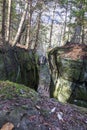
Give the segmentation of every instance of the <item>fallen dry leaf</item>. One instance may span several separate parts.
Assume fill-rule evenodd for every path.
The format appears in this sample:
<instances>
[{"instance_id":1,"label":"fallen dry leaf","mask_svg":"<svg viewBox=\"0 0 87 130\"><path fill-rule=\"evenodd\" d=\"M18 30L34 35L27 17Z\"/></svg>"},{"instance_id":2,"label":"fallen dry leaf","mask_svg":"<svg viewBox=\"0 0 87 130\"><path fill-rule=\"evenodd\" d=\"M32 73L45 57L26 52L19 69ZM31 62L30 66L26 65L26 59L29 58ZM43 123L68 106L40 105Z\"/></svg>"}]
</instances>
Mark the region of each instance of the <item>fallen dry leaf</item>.
<instances>
[{"instance_id":1,"label":"fallen dry leaf","mask_svg":"<svg viewBox=\"0 0 87 130\"><path fill-rule=\"evenodd\" d=\"M14 126L12 123L8 122L5 124L4 124L0 130L11 130L15 127Z\"/></svg>"},{"instance_id":2,"label":"fallen dry leaf","mask_svg":"<svg viewBox=\"0 0 87 130\"><path fill-rule=\"evenodd\" d=\"M35 107L39 110L41 109L40 106L36 105Z\"/></svg>"}]
</instances>

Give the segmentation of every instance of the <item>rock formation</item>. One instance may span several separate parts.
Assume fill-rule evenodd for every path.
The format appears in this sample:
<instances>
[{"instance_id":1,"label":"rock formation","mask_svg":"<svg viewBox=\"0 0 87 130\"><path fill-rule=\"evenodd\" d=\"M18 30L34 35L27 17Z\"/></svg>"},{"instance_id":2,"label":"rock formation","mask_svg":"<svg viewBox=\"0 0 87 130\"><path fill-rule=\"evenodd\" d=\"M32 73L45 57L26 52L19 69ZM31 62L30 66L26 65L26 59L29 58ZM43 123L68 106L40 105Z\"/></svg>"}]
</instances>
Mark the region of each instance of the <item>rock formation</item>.
<instances>
[{"instance_id":1,"label":"rock formation","mask_svg":"<svg viewBox=\"0 0 87 130\"><path fill-rule=\"evenodd\" d=\"M37 62L36 64L37 55L36 57L32 50L28 50L18 47L13 47L15 48L9 47L0 47L0 80L8 80L19 83L24 84L27 86L28 86L36 90L37 90L39 77L38 73Z\"/></svg>"},{"instance_id":2,"label":"rock formation","mask_svg":"<svg viewBox=\"0 0 87 130\"><path fill-rule=\"evenodd\" d=\"M51 96L56 98L61 102L68 102L76 104L82 106L87 107L87 46L83 45L75 44L69 44L71 45L66 45L62 47L57 47L48 51L48 57L50 69L51 77Z\"/></svg>"}]
</instances>

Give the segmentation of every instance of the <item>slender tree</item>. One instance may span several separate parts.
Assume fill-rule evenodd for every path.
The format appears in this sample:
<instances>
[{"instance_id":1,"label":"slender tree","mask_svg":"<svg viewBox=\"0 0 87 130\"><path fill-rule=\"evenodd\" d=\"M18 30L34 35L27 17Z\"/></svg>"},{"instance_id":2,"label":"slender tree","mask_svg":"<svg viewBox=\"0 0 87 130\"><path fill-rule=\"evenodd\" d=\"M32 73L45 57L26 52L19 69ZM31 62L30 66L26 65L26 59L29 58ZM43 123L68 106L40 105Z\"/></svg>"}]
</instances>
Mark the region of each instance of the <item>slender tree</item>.
<instances>
[{"instance_id":1,"label":"slender tree","mask_svg":"<svg viewBox=\"0 0 87 130\"><path fill-rule=\"evenodd\" d=\"M53 13L51 25L50 33L49 46L50 47L51 47L52 39L52 34L54 21L55 12L56 6L56 1L53 9Z\"/></svg>"},{"instance_id":2,"label":"slender tree","mask_svg":"<svg viewBox=\"0 0 87 130\"><path fill-rule=\"evenodd\" d=\"M39 12L38 21L36 33L36 37L35 40L34 49L36 50L37 45L38 43L39 33L41 20L42 11Z\"/></svg>"},{"instance_id":3,"label":"slender tree","mask_svg":"<svg viewBox=\"0 0 87 130\"><path fill-rule=\"evenodd\" d=\"M67 19L68 7L68 0L66 1L65 12L65 16L64 27L64 31L63 38L65 38L66 29L67 25Z\"/></svg>"},{"instance_id":4,"label":"slender tree","mask_svg":"<svg viewBox=\"0 0 87 130\"><path fill-rule=\"evenodd\" d=\"M8 10L7 23L7 28L6 37L6 41L9 42L10 34L10 29L11 17L11 10L12 0L9 0L8 3Z\"/></svg>"},{"instance_id":5,"label":"slender tree","mask_svg":"<svg viewBox=\"0 0 87 130\"><path fill-rule=\"evenodd\" d=\"M85 34L84 29L85 31L85 23L84 25L85 21L85 10L86 6L84 5L86 5L85 0L83 0L81 3L82 7L81 16L82 14L81 18L82 24L81 22L82 32L82 44L84 44ZM84 9L84 7L85 7L85 8Z\"/></svg>"},{"instance_id":6,"label":"slender tree","mask_svg":"<svg viewBox=\"0 0 87 130\"><path fill-rule=\"evenodd\" d=\"M84 43L84 34L85 36L84 31L85 27L84 26L84 15L86 11L85 6L87 9L86 5L85 0L81 1L83 0L76 0L78 1L73 0L72 4L74 8L75 9L71 11L73 12L71 12L73 16L75 19L74 26L75 24L74 29L74 33L71 39L71 42L76 43Z\"/></svg>"},{"instance_id":7,"label":"slender tree","mask_svg":"<svg viewBox=\"0 0 87 130\"><path fill-rule=\"evenodd\" d=\"M68 28L68 41L70 41L70 35L71 31L70 33L71 29L71 24L72 16L71 16L72 4L70 4L70 11L69 9L70 13L69 21Z\"/></svg>"},{"instance_id":8,"label":"slender tree","mask_svg":"<svg viewBox=\"0 0 87 130\"><path fill-rule=\"evenodd\" d=\"M2 32L1 30L2 34L2 38L4 44L5 41L5 26L6 14L6 0L3 0L2 13Z\"/></svg>"},{"instance_id":9,"label":"slender tree","mask_svg":"<svg viewBox=\"0 0 87 130\"><path fill-rule=\"evenodd\" d=\"M28 8L29 9L28 16L28 20L27 29L27 33L26 44L26 48L29 48L30 44L30 36L31 24L32 12L32 0L30 0Z\"/></svg>"},{"instance_id":10,"label":"slender tree","mask_svg":"<svg viewBox=\"0 0 87 130\"><path fill-rule=\"evenodd\" d=\"M41 17L44 10L44 1L40 0L38 0L36 6L39 13L38 12L37 21L36 27L37 25L36 29L35 40L34 47L35 52L36 51L38 44L39 38L39 34L41 23Z\"/></svg>"},{"instance_id":11,"label":"slender tree","mask_svg":"<svg viewBox=\"0 0 87 130\"><path fill-rule=\"evenodd\" d=\"M23 25L27 12L28 7L28 3L27 0L26 1L24 11L22 15L21 20L19 24L19 27L13 42L12 44L13 46L17 44L19 38Z\"/></svg>"}]
</instances>

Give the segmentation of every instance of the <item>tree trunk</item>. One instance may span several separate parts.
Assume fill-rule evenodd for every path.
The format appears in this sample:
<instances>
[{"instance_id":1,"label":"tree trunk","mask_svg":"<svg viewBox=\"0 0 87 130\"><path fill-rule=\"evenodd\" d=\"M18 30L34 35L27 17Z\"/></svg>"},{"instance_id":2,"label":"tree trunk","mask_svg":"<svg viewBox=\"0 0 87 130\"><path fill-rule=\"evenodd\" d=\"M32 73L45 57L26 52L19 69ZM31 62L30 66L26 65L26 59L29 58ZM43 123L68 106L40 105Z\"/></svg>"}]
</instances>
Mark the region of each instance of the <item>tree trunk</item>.
<instances>
[{"instance_id":1,"label":"tree trunk","mask_svg":"<svg viewBox=\"0 0 87 130\"><path fill-rule=\"evenodd\" d=\"M70 41L70 36L71 32L70 34L71 28L71 27L69 24L68 35L68 41ZM69 23L70 24L71 24L72 15L71 17L70 15ZM72 7L72 3L70 6L70 14L71 14Z\"/></svg>"},{"instance_id":2,"label":"tree trunk","mask_svg":"<svg viewBox=\"0 0 87 130\"><path fill-rule=\"evenodd\" d=\"M26 48L29 48L30 42L30 36L31 24L32 10L31 12L32 8L32 0L30 0L29 7L28 5L29 9L29 13L28 11L29 15L28 13L28 19L27 32L26 44Z\"/></svg>"},{"instance_id":3,"label":"tree trunk","mask_svg":"<svg viewBox=\"0 0 87 130\"><path fill-rule=\"evenodd\" d=\"M68 5L67 3L65 14L65 20L64 27L64 31L63 38L65 39L66 28L67 22L67 17L68 9Z\"/></svg>"},{"instance_id":4,"label":"tree trunk","mask_svg":"<svg viewBox=\"0 0 87 130\"><path fill-rule=\"evenodd\" d=\"M71 43L76 43L74 44L79 43L80 43L80 39L81 31L81 25L77 25L75 28L74 34L72 38L71 39Z\"/></svg>"},{"instance_id":5,"label":"tree trunk","mask_svg":"<svg viewBox=\"0 0 87 130\"><path fill-rule=\"evenodd\" d=\"M23 25L25 26L23 26L21 31L17 42L20 43L21 39L21 37L25 31L26 29L26 24Z\"/></svg>"},{"instance_id":6,"label":"tree trunk","mask_svg":"<svg viewBox=\"0 0 87 130\"><path fill-rule=\"evenodd\" d=\"M49 46L50 47L51 47L52 41L52 36L53 28L54 18L56 6L56 1L55 4L53 12L52 20L50 33Z\"/></svg>"},{"instance_id":7,"label":"tree trunk","mask_svg":"<svg viewBox=\"0 0 87 130\"><path fill-rule=\"evenodd\" d=\"M85 12L83 10L82 19L82 44L84 44L84 40L85 36L84 31L84 16ZM84 2L84 4L85 4L85 3Z\"/></svg>"},{"instance_id":8,"label":"tree trunk","mask_svg":"<svg viewBox=\"0 0 87 130\"><path fill-rule=\"evenodd\" d=\"M38 18L38 23L37 27L36 36L34 47L34 49L35 51L38 43L36 42L38 42L39 34L41 19L42 11L40 11Z\"/></svg>"},{"instance_id":9,"label":"tree trunk","mask_svg":"<svg viewBox=\"0 0 87 130\"><path fill-rule=\"evenodd\" d=\"M26 2L23 14L20 22L18 30L15 37L13 42L12 45L13 46L15 46L17 43L22 29L23 25L27 12L28 6L28 2Z\"/></svg>"},{"instance_id":10,"label":"tree trunk","mask_svg":"<svg viewBox=\"0 0 87 130\"><path fill-rule=\"evenodd\" d=\"M82 44L84 44L84 36L85 38L84 31L84 24L83 22L82 31Z\"/></svg>"},{"instance_id":11,"label":"tree trunk","mask_svg":"<svg viewBox=\"0 0 87 130\"><path fill-rule=\"evenodd\" d=\"M66 7L65 19L64 28L64 38L65 36L66 30L67 18L67 12L68 8Z\"/></svg>"},{"instance_id":12,"label":"tree trunk","mask_svg":"<svg viewBox=\"0 0 87 130\"><path fill-rule=\"evenodd\" d=\"M2 39L3 45L5 42L5 22L6 14L5 16L6 11L5 13L6 7L6 0L3 0L2 15L2 31L1 29L2 35Z\"/></svg>"},{"instance_id":13,"label":"tree trunk","mask_svg":"<svg viewBox=\"0 0 87 130\"><path fill-rule=\"evenodd\" d=\"M8 10L7 23L7 30L6 34L7 32L6 37L6 41L9 42L10 34L10 28L11 16L11 8L12 0L9 0L8 3Z\"/></svg>"}]
</instances>

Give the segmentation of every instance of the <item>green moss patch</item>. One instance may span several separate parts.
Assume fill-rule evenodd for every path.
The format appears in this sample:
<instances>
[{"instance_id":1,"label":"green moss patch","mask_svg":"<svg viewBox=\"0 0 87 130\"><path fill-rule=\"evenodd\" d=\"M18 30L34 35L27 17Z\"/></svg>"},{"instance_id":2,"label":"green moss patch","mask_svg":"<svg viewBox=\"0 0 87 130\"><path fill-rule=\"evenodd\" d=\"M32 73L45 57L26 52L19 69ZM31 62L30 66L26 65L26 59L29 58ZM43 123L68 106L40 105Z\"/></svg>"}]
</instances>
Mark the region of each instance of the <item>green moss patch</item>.
<instances>
[{"instance_id":1,"label":"green moss patch","mask_svg":"<svg viewBox=\"0 0 87 130\"><path fill-rule=\"evenodd\" d=\"M11 99L17 97L18 97L33 98L31 99L36 98L38 97L38 94L33 90L28 87L25 86L20 84L15 83L8 81L0 81L0 98L7 99Z\"/></svg>"}]
</instances>

